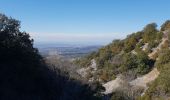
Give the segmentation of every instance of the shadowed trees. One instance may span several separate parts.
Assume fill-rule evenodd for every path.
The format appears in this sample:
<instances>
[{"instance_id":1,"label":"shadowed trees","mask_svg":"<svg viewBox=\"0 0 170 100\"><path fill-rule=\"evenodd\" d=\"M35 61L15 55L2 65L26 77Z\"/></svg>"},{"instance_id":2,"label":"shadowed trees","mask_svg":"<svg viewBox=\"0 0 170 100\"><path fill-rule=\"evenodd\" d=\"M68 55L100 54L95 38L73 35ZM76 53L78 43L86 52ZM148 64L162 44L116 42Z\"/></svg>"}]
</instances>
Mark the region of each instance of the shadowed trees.
<instances>
[{"instance_id":1,"label":"shadowed trees","mask_svg":"<svg viewBox=\"0 0 170 100\"><path fill-rule=\"evenodd\" d=\"M66 73L63 72L57 69L53 70L54 68L47 65L39 54L37 49L33 47L33 41L30 37L28 33L19 31L20 26L20 22L12 18L9 18L2 14L0 14L0 99L3 100L94 100L98 98L92 95L96 92L92 91L91 90L90 86L69 78Z\"/></svg>"}]
</instances>

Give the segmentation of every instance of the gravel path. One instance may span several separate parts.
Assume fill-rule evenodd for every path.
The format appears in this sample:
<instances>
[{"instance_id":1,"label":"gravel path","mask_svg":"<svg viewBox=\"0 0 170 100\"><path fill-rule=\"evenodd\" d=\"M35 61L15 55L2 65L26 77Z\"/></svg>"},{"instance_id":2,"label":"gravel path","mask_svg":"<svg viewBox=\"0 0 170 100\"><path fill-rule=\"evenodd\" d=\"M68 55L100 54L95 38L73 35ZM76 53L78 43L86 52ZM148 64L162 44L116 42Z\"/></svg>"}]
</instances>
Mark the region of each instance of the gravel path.
<instances>
[{"instance_id":1,"label":"gravel path","mask_svg":"<svg viewBox=\"0 0 170 100\"><path fill-rule=\"evenodd\" d=\"M139 77L136 79L130 82L129 81L130 85L135 86L143 87L146 88L147 87L147 83L148 83L154 80L158 77L159 73L160 72L156 69L158 68L154 68L152 71L145 75L141 77Z\"/></svg>"},{"instance_id":2,"label":"gravel path","mask_svg":"<svg viewBox=\"0 0 170 100\"><path fill-rule=\"evenodd\" d=\"M103 83L103 87L105 87L106 91L102 93L106 94L109 94L113 92L118 88L122 86L121 85L123 81L120 77L117 77L116 79L108 82L104 84Z\"/></svg>"}]
</instances>

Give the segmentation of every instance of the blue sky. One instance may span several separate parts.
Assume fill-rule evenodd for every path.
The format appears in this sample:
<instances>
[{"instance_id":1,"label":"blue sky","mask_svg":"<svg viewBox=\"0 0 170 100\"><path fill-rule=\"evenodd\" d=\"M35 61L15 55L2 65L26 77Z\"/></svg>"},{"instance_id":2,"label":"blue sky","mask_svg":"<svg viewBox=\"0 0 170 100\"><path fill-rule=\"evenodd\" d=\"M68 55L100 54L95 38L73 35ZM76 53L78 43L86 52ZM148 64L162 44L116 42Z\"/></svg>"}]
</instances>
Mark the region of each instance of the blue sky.
<instances>
[{"instance_id":1,"label":"blue sky","mask_svg":"<svg viewBox=\"0 0 170 100\"><path fill-rule=\"evenodd\" d=\"M36 43L62 43L95 44L106 44L110 42L114 39L120 38L124 38L128 34L141 30L147 24L152 22L156 22L160 26L165 20L170 19L170 0L0 0L0 12L17 19L21 21L21 29L27 32L29 32L34 39Z\"/></svg>"}]
</instances>

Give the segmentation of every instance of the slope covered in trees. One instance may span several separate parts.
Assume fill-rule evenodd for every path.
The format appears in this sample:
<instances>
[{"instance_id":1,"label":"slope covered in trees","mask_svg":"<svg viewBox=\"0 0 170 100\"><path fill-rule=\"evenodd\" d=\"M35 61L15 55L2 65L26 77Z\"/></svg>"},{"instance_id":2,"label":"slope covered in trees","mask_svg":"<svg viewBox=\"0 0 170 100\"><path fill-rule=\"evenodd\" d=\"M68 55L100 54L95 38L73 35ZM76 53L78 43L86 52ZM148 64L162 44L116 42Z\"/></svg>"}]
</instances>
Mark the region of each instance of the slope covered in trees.
<instances>
[{"instance_id":1,"label":"slope covered in trees","mask_svg":"<svg viewBox=\"0 0 170 100\"><path fill-rule=\"evenodd\" d=\"M95 87L92 88L88 85L79 81L70 78L67 74L52 66L47 65L44 60L39 54L38 50L37 49L33 47L33 41L30 37L28 33L20 31L20 23L19 21L12 18L10 18L2 14L0 14L0 100L94 100L99 99L95 91Z\"/></svg>"},{"instance_id":2,"label":"slope covered in trees","mask_svg":"<svg viewBox=\"0 0 170 100\"><path fill-rule=\"evenodd\" d=\"M115 40L111 43L109 45L105 46L92 54L80 59L78 59L74 62L77 64L81 67L87 68L91 65L91 61L94 60L96 61L96 65L97 69L96 71L92 70L90 74L89 80L93 79L94 81L98 81L102 83L110 82L120 75L120 74L123 75L124 80L128 80L128 82L139 77L144 75L150 72L153 68L159 71L159 76L152 82L147 85L148 88L133 90L131 86L123 86L124 90L120 89L112 94L112 100L132 100L136 99L143 100L158 100L156 99L164 100L168 98L170 98L170 94L169 89L170 88L169 81L169 76L168 76L170 72L169 68L169 63L170 59L169 55L169 51L170 28L170 21L168 20L162 25L160 30L157 29L157 25L155 23L151 23L147 25L140 31L127 36L125 39L119 40ZM133 94L129 93L132 92Z\"/></svg>"},{"instance_id":3,"label":"slope covered in trees","mask_svg":"<svg viewBox=\"0 0 170 100\"><path fill-rule=\"evenodd\" d=\"M146 25L143 30L132 34L127 36L127 38L122 40L115 40L111 43L109 45L105 46L97 51L99 52L95 52L88 56L84 58L80 59L76 61L80 66L87 67L90 65L90 61L95 58L98 69L99 73L97 76L104 81L108 81L112 79L112 77L121 73L128 74L132 72L133 70L133 74L135 77L141 75L148 73L152 68L154 64L154 60L150 59L149 59L148 55L151 51L152 53L153 48L157 47L158 45L161 41L163 34L162 32L157 30L156 25L157 24L153 23ZM145 44L148 44L145 50L143 50Z\"/></svg>"}]
</instances>

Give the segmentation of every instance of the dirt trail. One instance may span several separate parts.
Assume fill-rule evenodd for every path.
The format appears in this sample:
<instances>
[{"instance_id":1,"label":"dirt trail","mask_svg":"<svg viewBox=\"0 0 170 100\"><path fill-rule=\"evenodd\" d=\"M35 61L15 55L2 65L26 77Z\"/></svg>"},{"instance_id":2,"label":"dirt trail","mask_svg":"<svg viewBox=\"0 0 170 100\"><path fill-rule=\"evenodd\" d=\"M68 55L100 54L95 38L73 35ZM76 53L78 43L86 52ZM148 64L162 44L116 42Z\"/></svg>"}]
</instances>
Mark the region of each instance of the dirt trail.
<instances>
[{"instance_id":1,"label":"dirt trail","mask_svg":"<svg viewBox=\"0 0 170 100\"><path fill-rule=\"evenodd\" d=\"M162 42L158 45L158 47L153 50L153 52L148 55L151 59L155 59L153 58L156 53L160 50L161 50L161 48L163 45L168 39L166 38L162 38Z\"/></svg>"},{"instance_id":2,"label":"dirt trail","mask_svg":"<svg viewBox=\"0 0 170 100\"><path fill-rule=\"evenodd\" d=\"M148 83L154 80L158 77L159 73L160 72L156 69L158 68L154 68L152 71L145 75L141 77L139 77L136 79L130 82L129 81L130 85L135 86L143 87L146 88L147 87L147 83Z\"/></svg>"},{"instance_id":3,"label":"dirt trail","mask_svg":"<svg viewBox=\"0 0 170 100\"><path fill-rule=\"evenodd\" d=\"M150 82L155 80L158 76L159 74L159 70L158 72L157 68L154 68L152 71L147 74L142 76L143 77L139 77L134 80L130 81L129 84L130 85L133 87L141 87L145 89L147 89L147 83L151 83ZM103 88L104 86L106 90L104 90L106 91L102 93L106 94L109 94L115 91L119 88L123 86L124 85L122 85L124 81L119 77L115 78L117 79L108 82L104 84L103 83Z\"/></svg>"},{"instance_id":4,"label":"dirt trail","mask_svg":"<svg viewBox=\"0 0 170 100\"><path fill-rule=\"evenodd\" d=\"M116 78L116 79L108 82L104 84L103 83L103 88L104 86L106 91L102 93L107 94L109 94L113 92L118 88L121 87L121 83L124 81L119 77Z\"/></svg>"}]
</instances>

